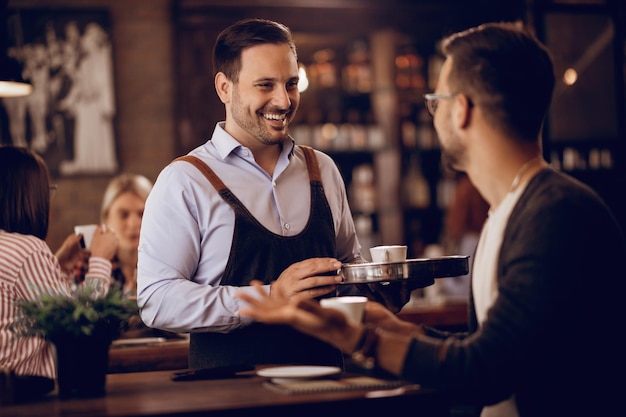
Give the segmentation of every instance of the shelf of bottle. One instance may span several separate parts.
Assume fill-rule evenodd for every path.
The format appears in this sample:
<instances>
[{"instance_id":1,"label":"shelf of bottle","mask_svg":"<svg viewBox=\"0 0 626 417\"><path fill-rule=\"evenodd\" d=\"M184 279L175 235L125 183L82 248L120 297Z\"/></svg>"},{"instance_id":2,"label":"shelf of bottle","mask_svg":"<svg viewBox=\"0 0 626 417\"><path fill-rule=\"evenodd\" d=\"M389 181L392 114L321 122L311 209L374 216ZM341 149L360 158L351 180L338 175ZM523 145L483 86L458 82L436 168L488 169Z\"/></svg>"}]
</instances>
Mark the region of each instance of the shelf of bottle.
<instances>
[{"instance_id":1,"label":"shelf of bottle","mask_svg":"<svg viewBox=\"0 0 626 417\"><path fill-rule=\"evenodd\" d=\"M344 123L340 124L330 123L314 124L316 125L300 124L296 125L291 128L291 133L298 144L311 146L317 149L336 153L341 152L353 152L357 151L370 152L380 151L388 148L389 144L381 126L375 124L371 125Z\"/></svg>"},{"instance_id":2,"label":"shelf of bottle","mask_svg":"<svg viewBox=\"0 0 626 417\"><path fill-rule=\"evenodd\" d=\"M551 151L549 159L550 164L557 169L565 171L582 171L601 172L611 171L615 168L614 159L614 151L607 147L592 147L584 149L567 146L562 149L555 149Z\"/></svg>"}]
</instances>

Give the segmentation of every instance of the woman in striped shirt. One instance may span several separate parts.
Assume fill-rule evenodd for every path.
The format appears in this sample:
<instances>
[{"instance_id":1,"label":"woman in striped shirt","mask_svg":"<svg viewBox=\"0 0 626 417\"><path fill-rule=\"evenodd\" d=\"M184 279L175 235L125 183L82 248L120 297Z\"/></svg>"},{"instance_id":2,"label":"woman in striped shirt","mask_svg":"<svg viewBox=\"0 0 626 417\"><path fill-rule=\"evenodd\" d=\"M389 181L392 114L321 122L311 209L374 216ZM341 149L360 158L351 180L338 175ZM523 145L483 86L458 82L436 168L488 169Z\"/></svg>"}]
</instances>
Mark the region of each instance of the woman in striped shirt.
<instances>
[{"instance_id":1,"label":"woman in striped shirt","mask_svg":"<svg viewBox=\"0 0 626 417\"><path fill-rule=\"evenodd\" d=\"M116 252L118 243L114 233L101 226L94 236L88 252L80 248L80 236L70 235L54 255L45 241L48 232L51 192L53 188L50 184L47 166L40 156L26 148L3 145L0 149L0 177L2 185L0 189L0 369L13 375L13 390L17 401L48 392L53 388L56 375L54 355L50 344L42 338L18 336L8 328L18 317L17 301L31 300L43 293L60 293L69 295L72 271L76 265L88 258L88 270L85 283L96 283L100 291L107 291L111 280L111 259Z\"/></svg>"}]
</instances>

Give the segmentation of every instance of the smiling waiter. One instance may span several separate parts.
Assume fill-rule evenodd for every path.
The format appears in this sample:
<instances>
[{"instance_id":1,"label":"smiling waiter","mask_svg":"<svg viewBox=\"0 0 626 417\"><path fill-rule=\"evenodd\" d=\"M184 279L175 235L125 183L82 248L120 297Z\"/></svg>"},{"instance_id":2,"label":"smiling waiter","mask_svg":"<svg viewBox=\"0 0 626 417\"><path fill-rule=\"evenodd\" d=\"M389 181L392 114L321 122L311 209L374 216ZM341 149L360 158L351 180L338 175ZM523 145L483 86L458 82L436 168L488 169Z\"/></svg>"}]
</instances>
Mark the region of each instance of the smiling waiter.
<instances>
[{"instance_id":1,"label":"smiling waiter","mask_svg":"<svg viewBox=\"0 0 626 417\"><path fill-rule=\"evenodd\" d=\"M336 286L341 279L336 272L343 263L361 261L360 248L340 172L329 156L307 147L297 146L289 134L289 126L299 105L297 52L289 29L280 23L258 19L247 19L234 24L219 35L214 48L215 85L218 96L225 106L226 120L217 124L210 140L167 166L160 174L146 203L140 238L138 269L138 301L142 318L148 326L170 331L191 333L189 365L192 369L239 364L285 364L290 363L342 365L342 355L337 349L286 327L270 327L240 316L238 312L242 302L234 295L239 291L254 291L249 281L261 280L269 297L285 298L298 297L311 298L334 295L337 288L346 293L357 291L351 286Z\"/></svg>"}]
</instances>

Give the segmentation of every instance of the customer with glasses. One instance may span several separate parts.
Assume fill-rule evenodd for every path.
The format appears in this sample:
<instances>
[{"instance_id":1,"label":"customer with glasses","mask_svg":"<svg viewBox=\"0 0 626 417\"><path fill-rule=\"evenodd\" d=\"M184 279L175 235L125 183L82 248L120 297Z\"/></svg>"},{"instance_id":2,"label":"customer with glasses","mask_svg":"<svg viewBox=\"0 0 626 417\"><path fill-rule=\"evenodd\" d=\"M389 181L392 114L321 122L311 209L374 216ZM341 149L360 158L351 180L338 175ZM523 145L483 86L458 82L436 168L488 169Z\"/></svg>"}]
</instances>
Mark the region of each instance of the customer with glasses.
<instances>
[{"instance_id":1,"label":"customer with glasses","mask_svg":"<svg viewBox=\"0 0 626 417\"><path fill-rule=\"evenodd\" d=\"M438 107L440 100L451 99L458 95L455 93L428 93L424 95L425 103L427 109L430 115L434 117Z\"/></svg>"},{"instance_id":2,"label":"customer with glasses","mask_svg":"<svg viewBox=\"0 0 626 417\"><path fill-rule=\"evenodd\" d=\"M489 215L481 233L472 270L469 332L452 334L402 321L379 304L368 303L363 325L349 323L337 312L321 308L317 302L295 298L283 305L259 292L256 296L241 292L239 297L250 304L240 313L266 323L287 324L340 348L358 363L383 370L426 387L437 387L461 402L475 405L482 416L610 416L623 414L624 349L619 334L624 325L623 297L626 293L623 263L626 256L624 237L611 211L591 188L552 168L542 159L541 132L555 83L554 70L548 51L528 31L513 23L485 24L447 37L442 46L445 59L435 94L426 96L445 160L454 169L465 172L490 206Z\"/></svg>"},{"instance_id":3,"label":"customer with glasses","mask_svg":"<svg viewBox=\"0 0 626 417\"><path fill-rule=\"evenodd\" d=\"M26 147L2 146L0 150L0 178L2 182L0 189L0 368L15 376L12 381L15 401L21 401L41 395L53 389L56 372L52 346L44 338L19 336L11 330L12 323L16 322L19 313L17 302L34 299L44 293L57 294L71 294L70 276L77 262L81 262L84 253L79 244L80 236L73 234L67 237L55 257L45 241L48 231L51 194L57 187L50 184L47 166L41 157ZM85 285L93 285L98 293L106 291L111 283L111 260L117 248L117 239L113 233L100 228L94 235L91 246Z\"/></svg>"}]
</instances>

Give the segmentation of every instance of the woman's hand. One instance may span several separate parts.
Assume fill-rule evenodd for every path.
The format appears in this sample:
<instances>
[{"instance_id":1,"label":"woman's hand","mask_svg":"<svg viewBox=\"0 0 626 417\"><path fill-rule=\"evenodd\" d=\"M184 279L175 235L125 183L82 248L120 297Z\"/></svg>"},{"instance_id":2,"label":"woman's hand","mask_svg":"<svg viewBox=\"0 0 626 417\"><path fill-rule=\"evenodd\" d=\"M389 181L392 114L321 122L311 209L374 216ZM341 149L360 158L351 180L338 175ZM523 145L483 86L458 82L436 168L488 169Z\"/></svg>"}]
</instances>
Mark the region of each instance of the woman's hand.
<instances>
[{"instance_id":1,"label":"woman's hand","mask_svg":"<svg viewBox=\"0 0 626 417\"><path fill-rule=\"evenodd\" d=\"M64 273L68 275L71 275L75 269L81 269L86 263L89 256L89 252L83 249L80 244L81 235L73 234L69 234L55 254Z\"/></svg>"},{"instance_id":2,"label":"woman's hand","mask_svg":"<svg viewBox=\"0 0 626 417\"><path fill-rule=\"evenodd\" d=\"M249 305L240 309L240 314L268 324L276 324L289 325L302 332L308 334L333 345L347 353L352 352L363 330L363 326L350 324L341 312L333 309L321 307L318 301L302 297L294 297L289 299L275 298L266 295L260 282L256 281L250 283L258 289L256 297L247 293L239 292L236 296Z\"/></svg>"},{"instance_id":3,"label":"woman's hand","mask_svg":"<svg viewBox=\"0 0 626 417\"><path fill-rule=\"evenodd\" d=\"M118 244L118 239L113 231L105 225L103 224L98 226L98 227L94 233L89 249L90 255L100 257L111 261L117 252Z\"/></svg>"}]
</instances>

